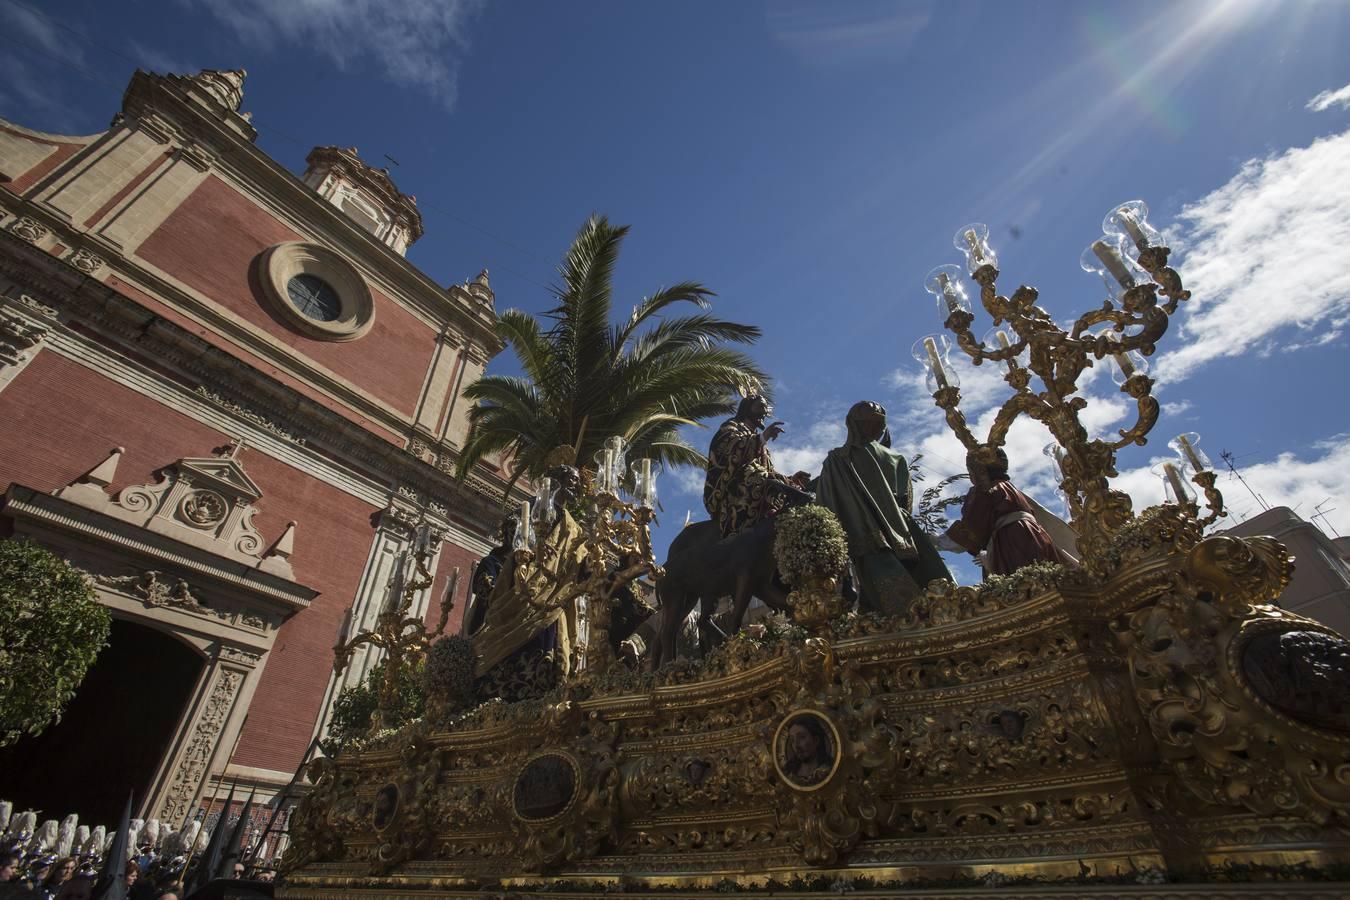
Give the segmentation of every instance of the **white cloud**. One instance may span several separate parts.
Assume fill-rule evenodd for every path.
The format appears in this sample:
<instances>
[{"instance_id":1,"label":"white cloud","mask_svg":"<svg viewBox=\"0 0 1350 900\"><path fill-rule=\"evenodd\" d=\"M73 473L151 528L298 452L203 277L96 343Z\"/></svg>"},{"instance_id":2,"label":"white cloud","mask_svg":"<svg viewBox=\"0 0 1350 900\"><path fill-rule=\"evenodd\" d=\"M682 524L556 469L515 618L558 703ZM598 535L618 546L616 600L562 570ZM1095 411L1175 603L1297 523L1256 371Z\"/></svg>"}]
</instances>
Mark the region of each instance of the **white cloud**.
<instances>
[{"instance_id":1,"label":"white cloud","mask_svg":"<svg viewBox=\"0 0 1350 900\"><path fill-rule=\"evenodd\" d=\"M342 68L370 56L390 81L426 90L448 109L453 108L457 92L457 75L461 57L467 48L466 26L481 7L481 0L285 0L228 0L213 2L201 1L202 5L236 31L242 39L268 47L282 41L320 50Z\"/></svg>"},{"instance_id":2,"label":"white cloud","mask_svg":"<svg viewBox=\"0 0 1350 900\"><path fill-rule=\"evenodd\" d=\"M1239 467L1239 471L1247 486L1223 469L1217 484L1224 497L1229 516L1220 522L1234 524L1261 512L1264 506L1252 495L1253 491L1270 506L1288 506L1303 518L1310 521L1321 505L1330 524L1340 534L1350 533L1350 434L1339 434L1313 445L1310 454L1280 453L1275 459ZM1151 459L1148 465L1124 471L1112 485L1131 494L1137 510L1163 502L1164 494L1162 481L1149 470L1153 464L1169 457L1163 455Z\"/></svg>"},{"instance_id":3,"label":"white cloud","mask_svg":"<svg viewBox=\"0 0 1350 900\"><path fill-rule=\"evenodd\" d=\"M1322 112L1334 106L1344 109L1350 109L1350 84L1335 90L1324 90L1309 100L1305 108L1313 112Z\"/></svg>"},{"instance_id":4,"label":"white cloud","mask_svg":"<svg viewBox=\"0 0 1350 900\"><path fill-rule=\"evenodd\" d=\"M892 60L908 51L928 25L932 16L932 1L899 3L855 0L848 4L823 4L798 0L780 0L766 7L768 29L773 39L809 64L831 64Z\"/></svg>"},{"instance_id":5,"label":"white cloud","mask_svg":"<svg viewBox=\"0 0 1350 900\"><path fill-rule=\"evenodd\" d=\"M36 11L16 3L4 4L4 13L0 20L17 37L22 37L24 43L34 47L46 54L50 54L77 65L82 65L84 60L82 51L60 32L54 20Z\"/></svg>"},{"instance_id":6,"label":"white cloud","mask_svg":"<svg viewBox=\"0 0 1350 900\"><path fill-rule=\"evenodd\" d=\"M1162 413L1167 416L1178 416L1190 410L1194 404L1189 400L1182 400L1174 402L1162 402L1161 407Z\"/></svg>"},{"instance_id":7,"label":"white cloud","mask_svg":"<svg viewBox=\"0 0 1350 900\"><path fill-rule=\"evenodd\" d=\"M683 496L690 495L702 498L705 480L705 472L693 466L682 466L669 470L666 475L670 486L669 490L676 496Z\"/></svg>"},{"instance_id":8,"label":"white cloud","mask_svg":"<svg viewBox=\"0 0 1350 900\"><path fill-rule=\"evenodd\" d=\"M842 445L847 435L842 412L834 419L822 419L812 423L804 429L793 428L789 422L787 431L770 448L775 470L788 475L799 471L805 471L814 476L819 474L824 459L830 450Z\"/></svg>"},{"instance_id":9,"label":"white cloud","mask_svg":"<svg viewBox=\"0 0 1350 900\"><path fill-rule=\"evenodd\" d=\"M1156 366L1159 377L1173 383L1211 360L1230 356L1263 355L1338 339L1341 328L1350 318L1350 219L1344 212L1350 205L1350 130L1267 158L1248 160L1230 182L1183 209L1179 215L1186 287L1194 293L1181 318L1179 349L1166 354Z\"/></svg>"},{"instance_id":10,"label":"white cloud","mask_svg":"<svg viewBox=\"0 0 1350 900\"><path fill-rule=\"evenodd\" d=\"M141 66L147 70L159 74L177 74L194 73L203 67L194 65L190 62L173 55L165 53L133 39L129 43L130 48Z\"/></svg>"}]
</instances>

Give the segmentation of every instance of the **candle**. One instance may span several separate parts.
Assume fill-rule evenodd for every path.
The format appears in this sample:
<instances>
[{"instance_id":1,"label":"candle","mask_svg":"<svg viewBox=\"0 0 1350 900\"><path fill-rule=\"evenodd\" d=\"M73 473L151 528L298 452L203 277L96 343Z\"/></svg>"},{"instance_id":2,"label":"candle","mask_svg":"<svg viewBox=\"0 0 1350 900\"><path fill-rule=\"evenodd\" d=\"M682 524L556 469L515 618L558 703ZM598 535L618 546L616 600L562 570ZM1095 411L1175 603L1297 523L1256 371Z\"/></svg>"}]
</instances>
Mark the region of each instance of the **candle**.
<instances>
[{"instance_id":1,"label":"candle","mask_svg":"<svg viewBox=\"0 0 1350 900\"><path fill-rule=\"evenodd\" d=\"M611 447L607 447L602 451L601 472L599 473L599 489L602 491L609 491L613 489L614 477L614 462L615 452Z\"/></svg>"},{"instance_id":2,"label":"candle","mask_svg":"<svg viewBox=\"0 0 1350 900\"><path fill-rule=\"evenodd\" d=\"M529 500L521 500L519 510L520 528L524 529L527 534L528 532L531 515L531 504Z\"/></svg>"},{"instance_id":3,"label":"candle","mask_svg":"<svg viewBox=\"0 0 1350 900\"><path fill-rule=\"evenodd\" d=\"M999 329L995 334L996 341L999 345L1000 349L1006 350L1012 346L1007 335L1003 330ZM1015 357L1006 360L1010 372L1017 368L1017 363Z\"/></svg>"},{"instance_id":4,"label":"candle","mask_svg":"<svg viewBox=\"0 0 1350 900\"><path fill-rule=\"evenodd\" d=\"M1162 468L1167 479L1171 486L1177 503L1184 503L1189 502L1188 493L1182 480L1175 466L1170 463L1164 463Z\"/></svg>"},{"instance_id":5,"label":"candle","mask_svg":"<svg viewBox=\"0 0 1350 900\"><path fill-rule=\"evenodd\" d=\"M937 275L941 289L949 314L957 312L960 308L960 298L955 285L953 284L949 275L945 272L941 272Z\"/></svg>"},{"instance_id":6,"label":"candle","mask_svg":"<svg viewBox=\"0 0 1350 900\"><path fill-rule=\"evenodd\" d=\"M431 540L430 528L426 525L421 525L417 532L416 547L416 551L419 555L424 554L428 551Z\"/></svg>"},{"instance_id":7,"label":"candle","mask_svg":"<svg viewBox=\"0 0 1350 900\"><path fill-rule=\"evenodd\" d=\"M1119 220L1138 249L1142 251L1148 248L1149 242L1133 211L1128 209L1122 209L1117 213Z\"/></svg>"},{"instance_id":8,"label":"candle","mask_svg":"<svg viewBox=\"0 0 1350 900\"><path fill-rule=\"evenodd\" d=\"M352 609L349 607L345 613L338 639L339 644L344 643L349 635L353 617Z\"/></svg>"},{"instance_id":9,"label":"candle","mask_svg":"<svg viewBox=\"0 0 1350 900\"><path fill-rule=\"evenodd\" d=\"M1186 459L1191 465L1193 473L1199 473L1206 470L1206 465L1205 467L1186 434L1178 435L1177 441Z\"/></svg>"},{"instance_id":10,"label":"candle","mask_svg":"<svg viewBox=\"0 0 1350 900\"><path fill-rule=\"evenodd\" d=\"M1112 354L1124 377L1127 379L1133 376L1136 372L1136 368L1134 364L1127 353L1118 353Z\"/></svg>"},{"instance_id":11,"label":"candle","mask_svg":"<svg viewBox=\"0 0 1350 900\"><path fill-rule=\"evenodd\" d=\"M928 355L934 377L940 389L948 387L948 383L945 372L938 354L936 341L931 336L923 340L924 345ZM968 234L973 234L973 232L968 232Z\"/></svg>"},{"instance_id":12,"label":"candle","mask_svg":"<svg viewBox=\"0 0 1350 900\"><path fill-rule=\"evenodd\" d=\"M986 259L982 250L978 234L974 229L968 229L964 231L963 236L970 250L972 261L977 267L986 263Z\"/></svg>"},{"instance_id":13,"label":"candle","mask_svg":"<svg viewBox=\"0 0 1350 900\"><path fill-rule=\"evenodd\" d=\"M1127 269L1115 247L1105 240L1098 240L1092 244L1093 252L1112 276L1123 288L1130 288L1134 286L1134 280Z\"/></svg>"}]
</instances>

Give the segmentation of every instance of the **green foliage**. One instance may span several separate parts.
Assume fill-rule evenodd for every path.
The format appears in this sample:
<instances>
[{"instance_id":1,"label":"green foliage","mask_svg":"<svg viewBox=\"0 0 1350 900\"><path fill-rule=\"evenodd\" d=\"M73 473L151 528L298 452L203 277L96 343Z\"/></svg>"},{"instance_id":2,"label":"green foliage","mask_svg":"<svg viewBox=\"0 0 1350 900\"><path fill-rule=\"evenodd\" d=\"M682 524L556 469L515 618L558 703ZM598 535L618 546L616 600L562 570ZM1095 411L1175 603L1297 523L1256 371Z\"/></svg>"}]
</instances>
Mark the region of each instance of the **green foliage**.
<instances>
[{"instance_id":1,"label":"green foliage","mask_svg":"<svg viewBox=\"0 0 1350 900\"><path fill-rule=\"evenodd\" d=\"M789 584L796 584L800 579L813 576L838 577L847 568L849 561L847 537L835 514L823 506L807 505L792 509L777 518L774 552L778 570Z\"/></svg>"},{"instance_id":2,"label":"green foliage","mask_svg":"<svg viewBox=\"0 0 1350 900\"><path fill-rule=\"evenodd\" d=\"M108 610L96 602L94 591L83 574L56 555L35 544L20 540L0 540L0 747L12 744L25 734L36 735L57 721L107 641L111 622Z\"/></svg>"},{"instance_id":3,"label":"green foliage","mask_svg":"<svg viewBox=\"0 0 1350 900\"><path fill-rule=\"evenodd\" d=\"M961 472L942 479L936 484L924 489L919 497L912 514L913 518L923 531L929 534L940 534L945 532L951 524L946 512L949 507L964 502L965 496L959 493L951 496L944 496L946 489L954 483L970 478L967 473ZM918 452L908 463L911 481L917 483L924 481L926 476L920 465L924 454Z\"/></svg>"},{"instance_id":4,"label":"green foliage","mask_svg":"<svg viewBox=\"0 0 1350 900\"><path fill-rule=\"evenodd\" d=\"M379 704L379 696L384 677L385 663L381 662L370 670L365 681L355 687L344 689L335 701L327 739L321 746L327 755L336 755L347 746L364 741L370 734L373 715ZM422 683L422 664L404 665L401 669L395 703L392 709L385 710L386 728L395 729L421 716L426 704L426 696Z\"/></svg>"},{"instance_id":5,"label":"green foliage","mask_svg":"<svg viewBox=\"0 0 1350 900\"><path fill-rule=\"evenodd\" d=\"M552 288L558 304L546 314L551 326L517 309L501 313L497 331L515 353L525 377L485 376L467 388L464 395L477 403L470 413L473 430L458 462L461 476L489 453L508 450L518 478L543 476L550 451L563 445L573 448L578 465L589 468L607 436L620 435L629 443L629 459L650 458L669 465L706 465L703 455L680 438L678 427L732 414L738 402L737 388L766 391L766 378L746 354L725 344L750 344L760 336L759 328L725 321L703 312L669 319L662 315L677 304L689 303L706 310L714 293L696 282L683 282L658 290L637 304L626 321L611 325L613 272L627 227L611 225L604 217L594 216L583 225L559 268L561 284Z\"/></svg>"}]
</instances>

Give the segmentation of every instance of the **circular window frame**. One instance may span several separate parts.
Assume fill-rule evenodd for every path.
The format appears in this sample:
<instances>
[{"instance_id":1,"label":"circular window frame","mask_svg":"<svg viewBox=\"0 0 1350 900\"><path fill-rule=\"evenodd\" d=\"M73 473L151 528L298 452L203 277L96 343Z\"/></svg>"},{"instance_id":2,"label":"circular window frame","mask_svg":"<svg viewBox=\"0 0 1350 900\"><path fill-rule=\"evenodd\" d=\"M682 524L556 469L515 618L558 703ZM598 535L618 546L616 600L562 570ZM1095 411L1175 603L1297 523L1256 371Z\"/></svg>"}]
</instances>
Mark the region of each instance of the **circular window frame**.
<instances>
[{"instance_id":1,"label":"circular window frame","mask_svg":"<svg viewBox=\"0 0 1350 900\"><path fill-rule=\"evenodd\" d=\"M373 325L375 314L373 295L366 281L352 265L336 253L318 245L302 242L286 242L269 247L260 257L259 268L264 293L274 312L287 324L307 336L322 340L342 342L358 339L366 334ZM338 296L341 306L338 318L326 322L308 317L291 302L288 290L289 281L296 276L306 274L321 279L329 285Z\"/></svg>"}]
</instances>

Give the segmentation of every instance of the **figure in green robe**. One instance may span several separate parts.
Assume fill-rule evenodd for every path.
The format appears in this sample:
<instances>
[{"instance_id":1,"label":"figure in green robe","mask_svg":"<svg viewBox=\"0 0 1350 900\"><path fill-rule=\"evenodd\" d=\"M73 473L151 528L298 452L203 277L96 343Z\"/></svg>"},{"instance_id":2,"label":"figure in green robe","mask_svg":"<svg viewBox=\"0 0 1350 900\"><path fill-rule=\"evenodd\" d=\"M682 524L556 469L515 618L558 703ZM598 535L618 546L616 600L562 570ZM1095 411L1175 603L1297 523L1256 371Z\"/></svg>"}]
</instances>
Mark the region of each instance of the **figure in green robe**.
<instances>
[{"instance_id":1,"label":"figure in green robe","mask_svg":"<svg viewBox=\"0 0 1350 900\"><path fill-rule=\"evenodd\" d=\"M912 519L913 491L906 458L880 442L886 431L886 411L877 403L865 401L855 404L846 415L847 443L829 452L816 483L817 502L835 513L847 535L859 596L859 609L890 615L901 613L934 579L954 580L932 541Z\"/></svg>"}]
</instances>

